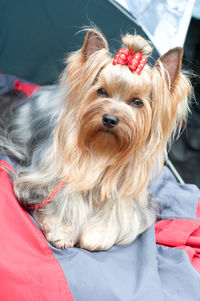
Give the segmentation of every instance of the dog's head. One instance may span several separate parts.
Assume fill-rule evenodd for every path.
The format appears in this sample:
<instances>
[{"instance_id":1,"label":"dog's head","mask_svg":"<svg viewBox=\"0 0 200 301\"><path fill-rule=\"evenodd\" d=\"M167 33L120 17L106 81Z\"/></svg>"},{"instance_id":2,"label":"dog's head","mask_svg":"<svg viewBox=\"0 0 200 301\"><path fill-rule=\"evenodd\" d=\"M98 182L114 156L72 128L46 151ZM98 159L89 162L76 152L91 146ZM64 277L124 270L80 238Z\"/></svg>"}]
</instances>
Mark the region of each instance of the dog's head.
<instances>
[{"instance_id":1,"label":"dog's head","mask_svg":"<svg viewBox=\"0 0 200 301\"><path fill-rule=\"evenodd\" d=\"M68 92L67 96L69 100L64 114L59 125L60 136L63 142L73 131L73 139L78 148L84 153L95 154L100 157L106 157L115 164L115 172L121 167L127 167L133 162L131 168L145 174L145 184L157 161L162 159L164 149L173 132L181 125L187 114L187 97L190 90L190 86L185 76L181 73L182 51L179 47L172 49L158 59L153 68L146 64L140 72L134 71L127 62L113 64L113 59L110 55L107 42L101 33L93 28L87 32L82 49L69 56L67 68L62 77L61 86L68 85ZM137 53L144 61L151 53L151 46L143 37L126 34L123 38L123 43L132 58ZM71 129L67 133L66 128ZM139 168L145 164L145 168Z\"/></svg>"}]
</instances>

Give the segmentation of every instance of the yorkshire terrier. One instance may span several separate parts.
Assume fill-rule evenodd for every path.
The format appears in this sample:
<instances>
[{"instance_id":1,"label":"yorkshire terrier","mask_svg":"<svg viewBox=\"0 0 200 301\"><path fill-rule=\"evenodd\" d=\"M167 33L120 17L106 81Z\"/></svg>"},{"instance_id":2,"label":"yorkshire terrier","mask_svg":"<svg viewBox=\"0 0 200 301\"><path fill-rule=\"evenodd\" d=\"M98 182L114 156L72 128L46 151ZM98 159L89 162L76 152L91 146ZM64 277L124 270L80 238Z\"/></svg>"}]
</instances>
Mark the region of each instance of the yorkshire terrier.
<instances>
[{"instance_id":1,"label":"yorkshire terrier","mask_svg":"<svg viewBox=\"0 0 200 301\"><path fill-rule=\"evenodd\" d=\"M106 250L115 245L122 245L132 242L155 222L156 213L154 202L148 195L148 186L157 167L161 171L167 144L175 132L180 128L187 116L188 106L188 98L191 88L188 79L181 71L183 50L178 47L172 49L158 59L152 68L146 61L152 50L150 43L140 36L127 34L122 39L125 48L119 50L113 59L109 53L107 41L97 29L89 29L81 49L71 54L67 60L67 66L61 76L58 86L49 87L39 90L27 101L15 106L12 113L12 120L5 125L4 133L1 137L1 145L6 153L15 158L20 163L13 178L13 184L15 195L21 204L32 211L46 238L54 247L63 248L78 246L87 250Z\"/></svg>"}]
</instances>

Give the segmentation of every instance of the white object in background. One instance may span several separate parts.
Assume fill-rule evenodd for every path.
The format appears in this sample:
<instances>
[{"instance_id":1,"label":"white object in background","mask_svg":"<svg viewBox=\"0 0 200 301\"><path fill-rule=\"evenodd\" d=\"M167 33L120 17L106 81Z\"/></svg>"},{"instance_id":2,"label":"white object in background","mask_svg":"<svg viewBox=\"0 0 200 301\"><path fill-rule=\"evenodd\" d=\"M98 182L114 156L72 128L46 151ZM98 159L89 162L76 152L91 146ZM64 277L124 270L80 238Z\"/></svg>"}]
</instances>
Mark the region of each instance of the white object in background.
<instances>
[{"instance_id":1,"label":"white object in background","mask_svg":"<svg viewBox=\"0 0 200 301\"><path fill-rule=\"evenodd\" d=\"M160 54L164 53L171 48L178 46L184 47L183 46L190 21L195 0L130 0L108 0L119 8L118 3L124 8L132 15L134 20L139 24L157 49Z\"/></svg>"},{"instance_id":2,"label":"white object in background","mask_svg":"<svg viewBox=\"0 0 200 301\"><path fill-rule=\"evenodd\" d=\"M193 11L192 16L197 19L200 19L200 0L196 0Z\"/></svg>"}]
</instances>

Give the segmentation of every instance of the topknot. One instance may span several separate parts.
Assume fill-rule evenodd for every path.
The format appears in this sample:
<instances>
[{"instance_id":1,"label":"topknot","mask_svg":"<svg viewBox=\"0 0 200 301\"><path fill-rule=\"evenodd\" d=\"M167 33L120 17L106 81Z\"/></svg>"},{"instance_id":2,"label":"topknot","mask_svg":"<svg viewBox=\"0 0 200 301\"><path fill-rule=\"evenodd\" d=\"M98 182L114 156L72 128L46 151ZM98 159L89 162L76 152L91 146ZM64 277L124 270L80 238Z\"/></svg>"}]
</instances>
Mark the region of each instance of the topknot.
<instances>
[{"instance_id":1,"label":"topknot","mask_svg":"<svg viewBox=\"0 0 200 301\"><path fill-rule=\"evenodd\" d=\"M123 44L127 47L132 55L137 52L138 52L143 56L147 57L151 55L152 51L152 47L150 45L147 40L138 35L134 35L126 34L126 35L122 37Z\"/></svg>"}]
</instances>

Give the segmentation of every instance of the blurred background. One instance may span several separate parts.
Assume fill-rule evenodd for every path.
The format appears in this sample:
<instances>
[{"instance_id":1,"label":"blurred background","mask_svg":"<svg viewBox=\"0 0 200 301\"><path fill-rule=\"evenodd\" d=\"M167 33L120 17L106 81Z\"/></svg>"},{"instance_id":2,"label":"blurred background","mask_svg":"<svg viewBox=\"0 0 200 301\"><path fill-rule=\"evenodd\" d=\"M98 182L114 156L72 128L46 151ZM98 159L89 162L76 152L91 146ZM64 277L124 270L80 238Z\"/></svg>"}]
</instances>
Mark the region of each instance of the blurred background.
<instances>
[{"instance_id":1,"label":"blurred background","mask_svg":"<svg viewBox=\"0 0 200 301\"><path fill-rule=\"evenodd\" d=\"M64 66L64 58L71 52L80 48L83 42L83 33L78 32L84 26L96 25L105 35L109 43L111 53L116 53L120 46L120 36L127 32L140 34L151 41L155 48L150 62L152 66L157 58L169 49L176 46L184 46L184 56L183 69L189 70L196 75L191 78L194 88L194 95L192 99L191 112L188 123L180 138L173 143L169 156L170 159L185 183L194 183L200 187L200 82L199 78L200 72L200 0L128 0L62 0L58 1L52 0L36 0L32 1L22 0L0 0L0 72L4 74L11 74L35 84L42 85L55 84ZM2 90L0 82L0 95Z\"/></svg>"}]
</instances>

